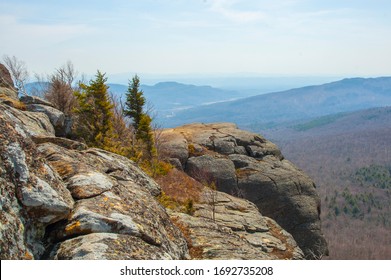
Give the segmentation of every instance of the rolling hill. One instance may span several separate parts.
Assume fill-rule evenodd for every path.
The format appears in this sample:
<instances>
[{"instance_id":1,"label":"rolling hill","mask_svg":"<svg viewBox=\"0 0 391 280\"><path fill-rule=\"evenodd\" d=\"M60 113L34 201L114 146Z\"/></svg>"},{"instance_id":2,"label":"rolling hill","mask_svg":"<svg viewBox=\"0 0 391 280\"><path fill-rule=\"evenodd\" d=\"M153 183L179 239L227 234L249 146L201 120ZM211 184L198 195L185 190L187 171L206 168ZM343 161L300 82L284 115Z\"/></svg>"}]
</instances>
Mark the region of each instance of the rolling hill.
<instances>
[{"instance_id":1,"label":"rolling hill","mask_svg":"<svg viewBox=\"0 0 391 280\"><path fill-rule=\"evenodd\" d=\"M209 86L198 86L185 84L174 82L161 82L152 86L146 85L141 85L141 88L147 101L150 102L161 120L174 116L177 112L191 108L208 104L242 98L246 96L246 94L237 91L220 89ZM127 86L118 84L108 84L109 90L117 96L122 96L124 99L124 95L127 90Z\"/></svg>"},{"instance_id":2,"label":"rolling hill","mask_svg":"<svg viewBox=\"0 0 391 280\"><path fill-rule=\"evenodd\" d=\"M180 111L173 117L165 119L165 126L176 126L184 123L201 122L217 122L224 121L235 122L240 126L255 130L260 128L265 129L285 125L289 125L293 122L302 121L321 116L343 112L348 112L382 106L391 105L391 77L383 77L370 79L358 78L346 79L321 85L293 89L286 91L260 95L255 96L233 101L225 102L192 108L187 110Z\"/></svg>"},{"instance_id":3,"label":"rolling hill","mask_svg":"<svg viewBox=\"0 0 391 280\"><path fill-rule=\"evenodd\" d=\"M210 86L198 86L173 82L161 82L152 86L148 85L140 85L145 97L156 112L159 119L161 121L174 116L178 112L187 109L213 103L232 100L247 97L251 94L247 91L236 91L232 90L215 88ZM124 100L128 85L109 83L109 90L114 96ZM40 92L48 86L47 82L34 82L26 84L26 89L29 94L36 95L40 95Z\"/></svg>"}]
</instances>

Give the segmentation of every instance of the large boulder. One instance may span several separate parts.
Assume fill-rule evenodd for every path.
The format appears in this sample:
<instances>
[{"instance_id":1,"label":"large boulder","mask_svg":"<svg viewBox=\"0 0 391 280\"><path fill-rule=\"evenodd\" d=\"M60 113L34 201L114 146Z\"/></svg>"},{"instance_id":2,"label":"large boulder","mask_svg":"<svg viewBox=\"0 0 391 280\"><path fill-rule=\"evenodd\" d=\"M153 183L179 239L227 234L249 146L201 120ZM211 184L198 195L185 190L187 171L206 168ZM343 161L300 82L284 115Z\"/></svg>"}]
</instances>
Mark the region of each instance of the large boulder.
<instances>
[{"instance_id":1,"label":"large boulder","mask_svg":"<svg viewBox=\"0 0 391 280\"><path fill-rule=\"evenodd\" d=\"M28 97L20 99L26 104L27 111L36 112L43 113L48 117L55 131L56 136L65 136L65 117L64 113L57 109L48 105L49 103L45 103L42 99L35 97ZM35 102L34 101L39 103L32 103L30 102Z\"/></svg>"},{"instance_id":2,"label":"large boulder","mask_svg":"<svg viewBox=\"0 0 391 280\"><path fill-rule=\"evenodd\" d=\"M234 124L226 123L218 123L216 124L193 124L166 130L162 133L163 143L163 148L170 157L175 157L177 145L173 145L163 139L176 139L175 143L187 143L189 157L186 159L182 157L187 153L182 150L180 160L183 164L183 169L191 176L198 180L206 177L210 183L211 178L217 186L218 190L250 200L259 208L262 214L273 219L293 236L307 258L318 258L328 253L327 244L321 230L320 213L320 199L316 192L316 186L310 178L290 162L284 158L277 146L259 135L238 129Z\"/></svg>"},{"instance_id":3,"label":"large boulder","mask_svg":"<svg viewBox=\"0 0 391 280\"><path fill-rule=\"evenodd\" d=\"M20 97L20 101L26 104L27 105L31 105L36 104L43 105L47 106L52 107L54 106L49 102L39 97L35 96L24 95Z\"/></svg>"},{"instance_id":4,"label":"large boulder","mask_svg":"<svg viewBox=\"0 0 391 280\"><path fill-rule=\"evenodd\" d=\"M64 129L65 120L65 116L64 113L52 107L51 107L45 105L37 104L27 105L27 110L34 112L41 112L47 115L56 132L56 136L57 135L63 134L61 133Z\"/></svg>"}]
</instances>

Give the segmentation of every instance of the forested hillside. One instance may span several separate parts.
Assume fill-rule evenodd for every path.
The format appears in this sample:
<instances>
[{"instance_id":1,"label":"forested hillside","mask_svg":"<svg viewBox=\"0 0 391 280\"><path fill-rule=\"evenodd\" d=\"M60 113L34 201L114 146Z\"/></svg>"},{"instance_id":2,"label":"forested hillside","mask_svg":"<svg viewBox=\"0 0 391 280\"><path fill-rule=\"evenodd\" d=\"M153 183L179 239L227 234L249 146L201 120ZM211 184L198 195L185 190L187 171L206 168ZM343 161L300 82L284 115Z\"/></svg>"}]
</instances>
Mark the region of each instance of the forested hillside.
<instances>
[{"instance_id":1,"label":"forested hillside","mask_svg":"<svg viewBox=\"0 0 391 280\"><path fill-rule=\"evenodd\" d=\"M391 125L391 108L378 108L346 114L329 116L296 125L291 128L265 132L267 136L278 143L284 154L313 178L318 186L318 191L322 199L322 218L324 231L330 247L330 259L345 259L391 259Z\"/></svg>"}]
</instances>

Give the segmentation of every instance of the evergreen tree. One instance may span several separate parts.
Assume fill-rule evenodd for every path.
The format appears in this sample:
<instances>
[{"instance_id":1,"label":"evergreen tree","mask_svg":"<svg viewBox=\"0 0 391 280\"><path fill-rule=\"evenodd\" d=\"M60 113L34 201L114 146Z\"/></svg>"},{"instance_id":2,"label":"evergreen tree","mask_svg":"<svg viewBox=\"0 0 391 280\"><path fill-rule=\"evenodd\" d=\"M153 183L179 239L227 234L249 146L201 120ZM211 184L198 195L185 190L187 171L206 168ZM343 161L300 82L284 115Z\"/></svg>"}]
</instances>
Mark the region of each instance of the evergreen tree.
<instances>
[{"instance_id":1,"label":"evergreen tree","mask_svg":"<svg viewBox=\"0 0 391 280\"><path fill-rule=\"evenodd\" d=\"M97 70L97 74L95 80L91 80L88 85L84 84L80 84L80 91L74 93L78 102L78 107L74 110L78 118L78 124L76 133L78 137L83 138L88 145L101 148L105 148L105 146L109 140L112 129L113 113L112 114L113 105L110 101L108 91L108 86L106 85L107 79L104 74Z\"/></svg>"},{"instance_id":2,"label":"evergreen tree","mask_svg":"<svg viewBox=\"0 0 391 280\"><path fill-rule=\"evenodd\" d=\"M128 90L126 94L126 104L125 102L126 107L124 111L125 115L131 118L133 122L132 124L136 132L138 131L143 113L143 107L145 104L145 99L143 95L143 91L139 89L140 85L140 81L138 76L136 75L132 78L132 82L129 81L129 85Z\"/></svg>"},{"instance_id":3,"label":"evergreen tree","mask_svg":"<svg viewBox=\"0 0 391 280\"><path fill-rule=\"evenodd\" d=\"M143 143L145 152L144 153L147 159L150 160L156 156L156 153L154 145L154 139L153 132L151 127L151 123L152 119L146 114L143 113L140 120L138 129L136 133L136 139L142 142Z\"/></svg>"},{"instance_id":4,"label":"evergreen tree","mask_svg":"<svg viewBox=\"0 0 391 280\"><path fill-rule=\"evenodd\" d=\"M151 126L152 119L149 115L144 112L145 99L143 95L143 91L139 89L140 85L139 77L136 75L132 78L132 82L129 82L129 86L126 95L126 101L125 105L124 114L128 117L132 119L132 126L133 126L136 140L139 151L141 151L143 155L143 159L150 161L156 156L153 133Z\"/></svg>"}]
</instances>

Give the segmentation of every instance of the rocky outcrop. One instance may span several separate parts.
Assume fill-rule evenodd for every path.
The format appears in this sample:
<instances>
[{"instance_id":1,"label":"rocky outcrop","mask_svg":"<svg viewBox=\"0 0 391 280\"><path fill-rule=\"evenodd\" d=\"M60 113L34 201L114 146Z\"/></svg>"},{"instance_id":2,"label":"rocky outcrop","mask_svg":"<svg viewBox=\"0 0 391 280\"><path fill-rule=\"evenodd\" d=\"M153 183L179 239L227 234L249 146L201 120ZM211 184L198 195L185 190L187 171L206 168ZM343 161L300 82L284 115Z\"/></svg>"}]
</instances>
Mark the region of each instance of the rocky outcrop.
<instances>
[{"instance_id":1,"label":"rocky outcrop","mask_svg":"<svg viewBox=\"0 0 391 280\"><path fill-rule=\"evenodd\" d=\"M88 149L84 144L63 138L55 137L55 131L46 113L38 112L22 111L3 102L0 97L0 231L0 259L185 259L189 258L187 244L181 231L172 223L168 214L155 198L160 192L160 187L128 159L99 149Z\"/></svg>"},{"instance_id":2,"label":"rocky outcrop","mask_svg":"<svg viewBox=\"0 0 391 280\"><path fill-rule=\"evenodd\" d=\"M224 123L217 124L195 124L187 125L173 129L168 129L163 132L163 144L166 157L179 159L182 164L181 168L188 174L199 181L213 182L217 185L218 190L250 200L257 206L262 214L273 219L294 237L299 246L304 252L307 258L317 258L328 253L327 244L321 231L320 214L320 200L316 192L315 185L311 179L282 156L277 146L259 135L239 130L234 124Z\"/></svg>"},{"instance_id":3,"label":"rocky outcrop","mask_svg":"<svg viewBox=\"0 0 391 280\"><path fill-rule=\"evenodd\" d=\"M174 160L180 169L172 169L169 174L159 179L160 186L127 158L102 150L88 147L80 142L55 136L56 132L49 111L36 112L21 110L16 96L6 96L6 102L0 97L0 257L4 259L303 259L303 253L291 235L274 221L262 215L255 204L248 201L214 189L211 179L218 177L218 185L228 192L231 184L238 178L236 161L230 158L232 150L244 154L247 149L236 146L234 137L226 143L204 139L190 146L187 137L171 144L182 149L171 151L178 156ZM270 143L268 150L256 143L251 143L251 151L259 156L268 154L280 157L279 151ZM32 104L49 106L39 99L27 98L23 102L28 107ZM183 172L181 168L204 180L202 184ZM202 169L202 165L207 166L213 177ZM227 167L230 173L220 172Z\"/></svg>"},{"instance_id":4,"label":"rocky outcrop","mask_svg":"<svg viewBox=\"0 0 391 280\"><path fill-rule=\"evenodd\" d=\"M2 209L1 214L1 249L6 258L28 258L40 256L44 253L45 249L42 239L45 233L46 226L67 217L73 206L73 199L63 182L50 165L41 159L35 144L29 136L32 128L24 129L23 120L20 116L24 113L12 114L18 110L10 108L6 105L0 104L0 150L1 158L0 163L2 187L1 205ZM30 118L28 112L24 117L29 120L28 125L35 120ZM35 128L42 128L41 123L37 120Z\"/></svg>"},{"instance_id":5,"label":"rocky outcrop","mask_svg":"<svg viewBox=\"0 0 391 280\"><path fill-rule=\"evenodd\" d=\"M241 199L205 186L178 169L172 169L167 176L157 179L163 191L163 197L171 200L162 202L170 209L169 213L173 222L183 232L187 242L191 258L196 259L301 259L305 256L291 235L284 230L273 220L261 215L257 207L247 200Z\"/></svg>"},{"instance_id":6,"label":"rocky outcrop","mask_svg":"<svg viewBox=\"0 0 391 280\"><path fill-rule=\"evenodd\" d=\"M16 110L6 105L0 105L1 195L1 247L0 255L2 259L40 258L69 259L93 259L98 258L119 259L126 258L149 259L157 258L166 259L182 259L189 258L186 243L181 232L171 222L164 208L156 201L155 196L161 193L159 186L126 158L97 149L86 149L81 145L70 145L71 140L63 141L51 141L56 137L48 137L52 130L41 133L31 132L36 128L42 128L37 120L35 126L20 121L21 117L13 114ZM30 112L17 112L27 118ZM74 246L82 242L79 248ZM128 247L135 249L132 253Z\"/></svg>"}]
</instances>

